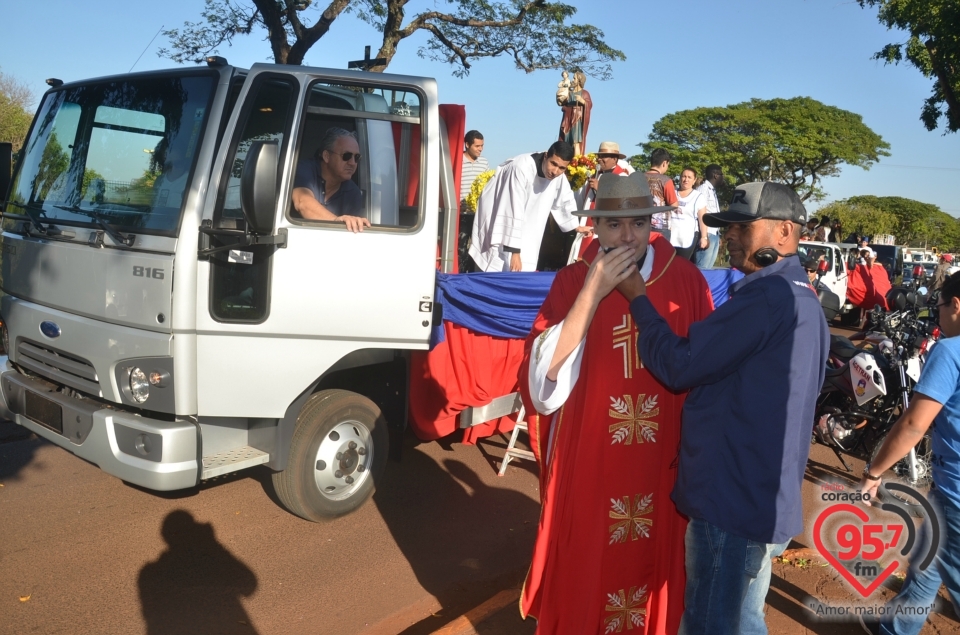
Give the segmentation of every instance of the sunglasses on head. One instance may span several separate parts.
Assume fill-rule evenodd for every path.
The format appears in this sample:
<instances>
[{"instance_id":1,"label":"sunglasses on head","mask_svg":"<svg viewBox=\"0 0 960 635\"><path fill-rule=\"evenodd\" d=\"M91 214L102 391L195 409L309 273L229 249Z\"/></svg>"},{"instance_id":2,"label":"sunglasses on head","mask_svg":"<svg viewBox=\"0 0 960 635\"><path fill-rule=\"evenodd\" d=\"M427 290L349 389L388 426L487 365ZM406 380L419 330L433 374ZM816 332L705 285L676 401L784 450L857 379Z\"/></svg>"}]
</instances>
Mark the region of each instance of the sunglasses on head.
<instances>
[{"instance_id":1,"label":"sunglasses on head","mask_svg":"<svg viewBox=\"0 0 960 635\"><path fill-rule=\"evenodd\" d=\"M344 152L339 156L344 162L348 162L355 158L358 163L361 157L361 153Z\"/></svg>"}]
</instances>

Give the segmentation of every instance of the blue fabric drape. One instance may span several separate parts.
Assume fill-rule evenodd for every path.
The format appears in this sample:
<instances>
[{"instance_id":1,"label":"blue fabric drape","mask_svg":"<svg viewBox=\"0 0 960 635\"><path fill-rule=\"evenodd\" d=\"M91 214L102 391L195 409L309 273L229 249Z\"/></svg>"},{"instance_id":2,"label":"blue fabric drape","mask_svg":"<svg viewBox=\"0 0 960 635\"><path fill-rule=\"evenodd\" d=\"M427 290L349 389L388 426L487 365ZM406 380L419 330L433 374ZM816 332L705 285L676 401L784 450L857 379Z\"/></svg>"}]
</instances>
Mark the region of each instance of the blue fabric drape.
<instances>
[{"instance_id":1,"label":"blue fabric drape","mask_svg":"<svg viewBox=\"0 0 960 635\"><path fill-rule=\"evenodd\" d=\"M437 274L436 302L442 306L443 319L482 334L498 337L518 339L526 337L555 277L555 272ZM744 276L741 272L730 269L702 270L711 292L716 307L728 299L729 287ZM445 339L442 325L433 328L431 347Z\"/></svg>"},{"instance_id":2,"label":"blue fabric drape","mask_svg":"<svg viewBox=\"0 0 960 635\"><path fill-rule=\"evenodd\" d=\"M731 286L744 277L743 273L735 269L709 269L701 271L709 286L712 295L715 308L726 302L729 298L729 290Z\"/></svg>"}]
</instances>

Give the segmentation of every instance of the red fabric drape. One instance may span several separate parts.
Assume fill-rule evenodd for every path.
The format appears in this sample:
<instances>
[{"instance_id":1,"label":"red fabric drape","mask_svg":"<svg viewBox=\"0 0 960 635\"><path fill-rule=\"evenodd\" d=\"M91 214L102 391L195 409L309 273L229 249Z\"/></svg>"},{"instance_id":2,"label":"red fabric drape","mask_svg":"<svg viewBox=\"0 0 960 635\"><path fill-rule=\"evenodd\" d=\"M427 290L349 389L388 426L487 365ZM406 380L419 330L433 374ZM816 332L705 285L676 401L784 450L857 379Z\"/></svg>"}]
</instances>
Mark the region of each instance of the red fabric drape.
<instances>
[{"instance_id":1,"label":"red fabric drape","mask_svg":"<svg viewBox=\"0 0 960 635\"><path fill-rule=\"evenodd\" d=\"M432 440L451 434L459 429L457 414L466 408L486 405L495 398L515 392L518 388L517 373L523 357L524 340L500 338L481 334L449 322L444 322L446 340L428 352L414 352L411 358L410 397L410 426L420 440ZM512 430L515 421L508 417L464 430L463 443L474 444L478 439Z\"/></svg>"},{"instance_id":2,"label":"red fabric drape","mask_svg":"<svg viewBox=\"0 0 960 635\"><path fill-rule=\"evenodd\" d=\"M455 236L459 236L459 196L461 185L463 154L463 145L466 132L466 121L465 106L452 104L440 104L439 109L440 116L446 123L451 159L454 182L454 190L453 195L455 208L449 212L455 214L457 229ZM453 271L459 271L458 255L459 249L453 249Z\"/></svg>"},{"instance_id":3,"label":"red fabric drape","mask_svg":"<svg viewBox=\"0 0 960 635\"><path fill-rule=\"evenodd\" d=\"M888 307L885 296L892 289L885 269L879 264L869 267L859 264L848 276L847 293L847 299L853 304L870 311L878 304L886 311Z\"/></svg>"}]
</instances>

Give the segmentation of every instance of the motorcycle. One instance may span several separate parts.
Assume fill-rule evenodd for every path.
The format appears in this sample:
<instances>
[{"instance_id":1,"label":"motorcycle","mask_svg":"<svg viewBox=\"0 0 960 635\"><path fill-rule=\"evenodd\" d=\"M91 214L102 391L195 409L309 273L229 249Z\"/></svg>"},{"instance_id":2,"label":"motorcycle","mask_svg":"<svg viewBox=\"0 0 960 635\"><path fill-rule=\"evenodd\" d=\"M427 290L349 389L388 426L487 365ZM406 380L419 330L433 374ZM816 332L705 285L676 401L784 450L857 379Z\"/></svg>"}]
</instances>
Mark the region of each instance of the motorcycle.
<instances>
[{"instance_id":1,"label":"motorcycle","mask_svg":"<svg viewBox=\"0 0 960 635\"><path fill-rule=\"evenodd\" d=\"M927 289L894 288L886 298L892 310L886 312L878 306L868 314L868 329L850 338L832 334L825 380L818 399L813 434L814 441L830 447L848 472L853 471L844 458L844 454L869 462L873 459L900 415L907 408L927 355L941 333L923 296ZM932 481L932 446L929 433L891 469L898 480L918 491L928 489ZM898 496L898 502L917 516L923 509L912 499Z\"/></svg>"}]
</instances>

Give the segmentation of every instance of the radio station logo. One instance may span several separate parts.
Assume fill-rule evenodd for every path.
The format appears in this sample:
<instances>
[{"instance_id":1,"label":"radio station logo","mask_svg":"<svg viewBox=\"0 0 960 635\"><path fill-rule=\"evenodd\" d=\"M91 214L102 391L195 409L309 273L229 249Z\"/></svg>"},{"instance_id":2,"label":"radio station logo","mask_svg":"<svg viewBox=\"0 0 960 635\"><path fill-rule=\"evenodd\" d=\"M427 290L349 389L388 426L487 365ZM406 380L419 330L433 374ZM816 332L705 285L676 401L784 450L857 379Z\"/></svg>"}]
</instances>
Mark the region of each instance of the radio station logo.
<instances>
[{"instance_id":1,"label":"radio station logo","mask_svg":"<svg viewBox=\"0 0 960 635\"><path fill-rule=\"evenodd\" d=\"M878 507L882 514L869 514L863 504L870 501L870 495L857 491L846 491L840 484L824 486L821 499L832 504L822 510L816 519L813 529L813 540L818 552L846 581L862 598L867 598L888 578L907 564L907 557L917 544L917 529L908 512L903 506L887 501ZM886 482L880 486L892 495L906 496L917 501L925 513L924 522L930 523L930 544L925 553L914 554L919 570L923 571L932 564L939 547L941 531L938 518L931 504L920 492L897 482Z\"/></svg>"}]
</instances>

